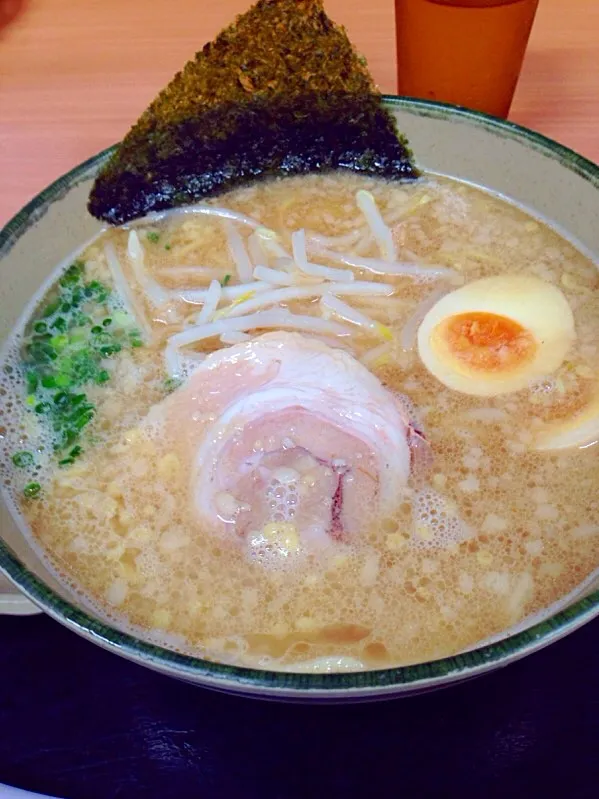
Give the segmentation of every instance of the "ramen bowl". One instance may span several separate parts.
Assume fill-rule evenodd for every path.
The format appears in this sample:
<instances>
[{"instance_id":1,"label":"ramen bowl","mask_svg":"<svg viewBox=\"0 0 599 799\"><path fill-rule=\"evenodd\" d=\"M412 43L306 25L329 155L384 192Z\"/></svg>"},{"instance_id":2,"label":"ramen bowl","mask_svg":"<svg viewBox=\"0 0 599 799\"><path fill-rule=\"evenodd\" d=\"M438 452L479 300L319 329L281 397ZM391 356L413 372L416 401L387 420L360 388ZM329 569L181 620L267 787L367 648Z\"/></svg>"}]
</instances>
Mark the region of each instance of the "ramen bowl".
<instances>
[{"instance_id":1,"label":"ramen bowl","mask_svg":"<svg viewBox=\"0 0 599 799\"><path fill-rule=\"evenodd\" d=\"M29 544L23 522L6 497L0 501L0 568L18 591L48 615L97 645L154 670L197 685L241 695L290 701L326 701L347 702L414 694L468 679L508 664L555 641L599 615L599 579L592 574L578 589L538 616L470 650L454 656L410 666L344 673L294 673L251 669L195 658L144 641L94 615L83 600L57 580L45 565L42 556ZM595 261L599 260L599 229L596 224L596 210L599 200L599 168L577 154L537 134L513 124L456 107L388 96L385 101L413 145L419 165L429 172L446 175L486 188L548 221L564 237L572 241ZM108 150L83 163L45 189L8 223L0 234L0 339L5 340L30 300L58 263L100 231L100 223L87 213L87 200L94 176L112 152ZM0 606L10 612L10 601ZM19 612L27 611L19 599Z\"/></svg>"}]
</instances>

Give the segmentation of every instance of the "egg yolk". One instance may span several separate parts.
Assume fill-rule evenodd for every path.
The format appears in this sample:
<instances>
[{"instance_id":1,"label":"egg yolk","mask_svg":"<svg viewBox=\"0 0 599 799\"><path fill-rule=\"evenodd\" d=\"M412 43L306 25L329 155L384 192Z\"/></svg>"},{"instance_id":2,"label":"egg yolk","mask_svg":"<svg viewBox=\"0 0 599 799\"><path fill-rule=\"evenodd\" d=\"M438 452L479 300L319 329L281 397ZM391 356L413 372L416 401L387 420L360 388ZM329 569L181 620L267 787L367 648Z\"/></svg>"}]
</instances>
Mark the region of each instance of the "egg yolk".
<instances>
[{"instance_id":1,"label":"egg yolk","mask_svg":"<svg viewBox=\"0 0 599 799\"><path fill-rule=\"evenodd\" d=\"M454 316L446 320L437 328L436 335L456 360L473 370L484 372L497 372L508 371L532 360L535 354L537 346L533 335L518 323L506 317L485 312L470 312Z\"/></svg>"}]
</instances>

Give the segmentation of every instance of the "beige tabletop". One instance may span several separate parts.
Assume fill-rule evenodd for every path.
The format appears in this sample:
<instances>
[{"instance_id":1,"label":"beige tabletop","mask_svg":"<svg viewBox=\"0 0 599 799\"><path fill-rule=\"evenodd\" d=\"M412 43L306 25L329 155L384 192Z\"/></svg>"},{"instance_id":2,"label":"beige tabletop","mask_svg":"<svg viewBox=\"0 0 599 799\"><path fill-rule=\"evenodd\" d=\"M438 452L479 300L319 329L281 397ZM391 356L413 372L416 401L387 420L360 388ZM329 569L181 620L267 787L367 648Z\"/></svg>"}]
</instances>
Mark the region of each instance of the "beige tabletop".
<instances>
[{"instance_id":1,"label":"beige tabletop","mask_svg":"<svg viewBox=\"0 0 599 799\"><path fill-rule=\"evenodd\" d=\"M200 46L249 4L249 0L33 0L26 0L25 8L13 23L0 30L0 225L6 221L40 189L79 162L120 139L153 96ZM599 162L599 6L598 0L541 0L511 118L573 148ZM395 91L394 0L324 0L330 17L345 25L356 46L367 57L373 76L383 91L391 93Z\"/></svg>"}]
</instances>

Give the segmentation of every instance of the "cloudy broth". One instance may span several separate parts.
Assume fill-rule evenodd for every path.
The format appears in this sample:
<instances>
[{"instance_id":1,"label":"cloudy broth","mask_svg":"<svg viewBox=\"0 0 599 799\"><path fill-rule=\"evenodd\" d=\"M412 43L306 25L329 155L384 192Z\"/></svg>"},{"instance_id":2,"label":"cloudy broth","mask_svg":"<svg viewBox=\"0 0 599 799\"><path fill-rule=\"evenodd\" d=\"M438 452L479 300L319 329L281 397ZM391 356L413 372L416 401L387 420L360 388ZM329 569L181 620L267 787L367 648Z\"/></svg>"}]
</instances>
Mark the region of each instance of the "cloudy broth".
<instances>
[{"instance_id":1,"label":"cloudy broth","mask_svg":"<svg viewBox=\"0 0 599 799\"><path fill-rule=\"evenodd\" d=\"M38 407L53 400L61 385L32 390L22 358L24 336L31 336L31 327L18 331L8 352L0 390L0 421L3 482L60 579L83 593L102 616L172 646L210 659L283 669L327 657L335 658L339 668L372 668L420 662L453 654L515 625L570 592L599 566L599 463L595 446L538 452L531 446L541 425L569 418L590 402L595 389L599 340L599 282L595 265L550 228L510 204L476 188L433 176L412 185L397 185L347 174L295 178L260 184L222 196L213 204L248 216L278 235L275 245L262 244L263 265L285 274L292 232L304 229L314 248L312 259L332 269L353 269L356 280L391 285L389 293L339 296L377 325L351 325L351 335L337 336L323 327L318 339L359 359L401 402L421 438L407 485L399 486L394 510L381 514L373 503L370 522L302 558L285 558L273 565L249 557L240 531L225 535L199 523L192 496L189 456L173 430L165 437L144 422L153 407L177 390L181 375L169 376L164 356L168 338L184 330L202 309L211 280L219 281L234 303L260 297L234 288L240 283L226 225L234 226L253 265L259 256L254 227L208 215L174 213L104 232L80 257L83 280L109 288L109 297L95 289L80 304L94 328L110 330L121 320L125 344L113 352L109 335L93 380L82 385L91 416L57 462L49 422L53 410ZM472 280L505 273L534 275L561 288L576 318L576 339L559 370L519 391L489 398L453 392L426 370L417 354L415 310ZM359 267L360 259L380 259L380 248L355 201L358 190L370 191L393 237L398 261L421 265L425 275L382 275ZM265 332L260 328L207 337L186 351L189 372L203 355ZM335 321L315 295L280 303L291 312ZM121 298L106 253L113 253L127 282L128 297ZM128 248L133 228L143 251L143 272L136 271ZM182 415L177 435L184 439L194 419ZM70 334L52 329L53 347L72 346L57 336ZM334 253L349 254L359 265L342 264ZM280 435L294 438L294 418Z\"/></svg>"}]
</instances>

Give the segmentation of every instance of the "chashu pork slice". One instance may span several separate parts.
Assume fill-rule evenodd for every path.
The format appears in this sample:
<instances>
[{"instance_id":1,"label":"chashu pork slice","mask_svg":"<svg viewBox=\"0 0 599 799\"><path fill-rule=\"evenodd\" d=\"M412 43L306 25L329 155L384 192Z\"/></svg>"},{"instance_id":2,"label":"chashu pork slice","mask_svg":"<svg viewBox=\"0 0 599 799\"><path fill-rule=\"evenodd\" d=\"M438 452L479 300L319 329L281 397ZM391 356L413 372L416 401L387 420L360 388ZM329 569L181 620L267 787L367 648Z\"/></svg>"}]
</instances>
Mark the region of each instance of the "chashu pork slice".
<instances>
[{"instance_id":1,"label":"chashu pork slice","mask_svg":"<svg viewBox=\"0 0 599 799\"><path fill-rule=\"evenodd\" d=\"M144 423L149 436L157 436L184 466L188 497L201 529L228 536L236 536L251 552L274 546L281 554L312 550L339 540L349 540L372 524L378 514L393 513L410 472L409 422L401 402L351 354L299 333L276 332L218 351L207 357L180 388L152 409Z\"/></svg>"}]
</instances>

